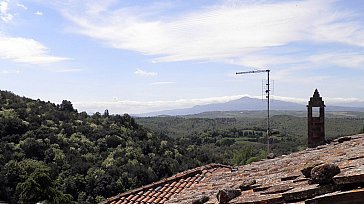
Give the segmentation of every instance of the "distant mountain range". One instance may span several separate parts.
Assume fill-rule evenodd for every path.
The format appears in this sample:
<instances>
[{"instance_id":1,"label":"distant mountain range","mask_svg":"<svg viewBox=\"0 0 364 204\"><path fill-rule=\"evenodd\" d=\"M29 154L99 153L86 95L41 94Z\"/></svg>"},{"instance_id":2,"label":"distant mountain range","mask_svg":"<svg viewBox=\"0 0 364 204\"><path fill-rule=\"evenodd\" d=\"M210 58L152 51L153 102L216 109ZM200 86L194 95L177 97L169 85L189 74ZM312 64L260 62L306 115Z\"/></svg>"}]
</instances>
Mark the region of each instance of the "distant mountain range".
<instances>
[{"instance_id":1,"label":"distant mountain range","mask_svg":"<svg viewBox=\"0 0 364 204\"><path fill-rule=\"evenodd\" d=\"M265 100L247 97L243 97L236 100L229 101L224 103L219 103L203 105L197 105L190 108L176 109L159 111L147 113L136 115L141 117L154 116L171 115L169 116L183 115L200 114L198 113L217 111L258 111L267 109L267 104ZM299 111L306 111L306 105L290 102L278 100L271 100L270 107L271 110ZM328 111L353 111L364 112L364 107L355 107L333 106L327 106L326 109Z\"/></svg>"}]
</instances>

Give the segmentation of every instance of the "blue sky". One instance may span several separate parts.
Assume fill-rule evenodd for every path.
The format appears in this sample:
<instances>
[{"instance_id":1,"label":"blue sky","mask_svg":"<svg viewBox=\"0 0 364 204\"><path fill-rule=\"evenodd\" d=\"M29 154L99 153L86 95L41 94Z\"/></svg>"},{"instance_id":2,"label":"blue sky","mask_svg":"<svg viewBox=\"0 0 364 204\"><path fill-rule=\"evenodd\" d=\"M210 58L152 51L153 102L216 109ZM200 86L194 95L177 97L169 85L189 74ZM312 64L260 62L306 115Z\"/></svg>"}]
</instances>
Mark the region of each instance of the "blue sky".
<instances>
[{"instance_id":1,"label":"blue sky","mask_svg":"<svg viewBox=\"0 0 364 204\"><path fill-rule=\"evenodd\" d=\"M262 74L236 76L234 72L255 69L271 69L271 77L274 81L274 98L305 103L317 87L327 104L342 104L356 102L364 102L364 3L360 0L331 0L291 1L247 0L153 1L141 0L127 1L105 0L101 1L81 0L47 1L37 0L0 0L0 88L21 95L59 103L64 99L71 100L78 110L92 112L108 109L113 113L138 113L232 100L244 96L260 97L262 80L267 76Z\"/></svg>"}]
</instances>

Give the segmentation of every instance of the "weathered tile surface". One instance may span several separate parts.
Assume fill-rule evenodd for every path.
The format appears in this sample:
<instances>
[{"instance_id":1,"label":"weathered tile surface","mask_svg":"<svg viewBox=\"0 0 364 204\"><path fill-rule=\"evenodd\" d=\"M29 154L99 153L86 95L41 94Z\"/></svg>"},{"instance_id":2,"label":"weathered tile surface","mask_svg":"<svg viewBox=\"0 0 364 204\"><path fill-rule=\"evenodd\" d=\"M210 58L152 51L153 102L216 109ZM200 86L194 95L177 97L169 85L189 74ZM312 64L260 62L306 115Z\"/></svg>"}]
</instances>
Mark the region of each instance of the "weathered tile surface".
<instances>
[{"instance_id":1,"label":"weathered tile surface","mask_svg":"<svg viewBox=\"0 0 364 204\"><path fill-rule=\"evenodd\" d=\"M269 160L264 160L236 168L230 168L226 166L214 164L183 172L172 177L119 195L109 199L104 203L166 203L170 204L189 203L219 203L216 196L219 191L228 190L241 190L241 195L231 198L228 203L242 204L265 203L330 203L334 200L340 203L352 203L346 201L351 199L353 203L364 203L364 157L364 134L352 136L350 140L339 141L335 140L329 144L286 155ZM301 171L306 166L313 163L333 163L340 167L341 172L333 178L333 183L325 185L311 184L309 178L305 178ZM248 187L244 186L252 180L256 180ZM147 191L155 194L145 194ZM165 195L165 191L169 192Z\"/></svg>"},{"instance_id":2,"label":"weathered tile surface","mask_svg":"<svg viewBox=\"0 0 364 204\"><path fill-rule=\"evenodd\" d=\"M135 204L164 203L173 196L181 193L184 189L193 188L195 184L201 182L210 175L213 175L213 173L218 172L230 171L230 167L228 166L217 164L208 165L185 171L177 174L171 177L133 190L128 192L122 193L114 197L112 197L103 202L105 204Z\"/></svg>"}]
</instances>

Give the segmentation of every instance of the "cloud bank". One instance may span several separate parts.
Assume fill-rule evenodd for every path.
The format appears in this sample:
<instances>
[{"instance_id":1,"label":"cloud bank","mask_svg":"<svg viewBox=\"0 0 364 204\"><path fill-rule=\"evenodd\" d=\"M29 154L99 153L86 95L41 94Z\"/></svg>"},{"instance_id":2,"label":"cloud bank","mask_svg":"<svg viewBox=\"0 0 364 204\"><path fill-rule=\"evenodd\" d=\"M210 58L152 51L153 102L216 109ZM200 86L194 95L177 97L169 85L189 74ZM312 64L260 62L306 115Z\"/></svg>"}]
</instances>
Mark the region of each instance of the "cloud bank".
<instances>
[{"instance_id":1,"label":"cloud bank","mask_svg":"<svg viewBox=\"0 0 364 204\"><path fill-rule=\"evenodd\" d=\"M133 7L128 7L116 9L113 1L103 5L96 3L80 3L75 10L61 9L64 16L74 24L73 31L97 40L114 48L134 51L153 56L155 62L166 62L191 60L210 61L223 61L250 66L254 65L261 66L289 63L295 63L305 60L311 63L310 59L316 56L304 56L298 57L294 54L297 50L290 51L287 46L297 48L293 44L298 42L313 44L320 46L333 43L343 46L364 47L364 23L354 19L357 14L334 7L336 1L328 0L318 1L314 0L306 1L230 1L166 18L163 18L164 7L160 9L153 7L149 10ZM271 60L278 55L268 51L275 51L283 60Z\"/></svg>"},{"instance_id":2,"label":"cloud bank","mask_svg":"<svg viewBox=\"0 0 364 204\"><path fill-rule=\"evenodd\" d=\"M170 100L148 101L115 100L113 101L75 102L74 105L78 110L82 111L86 111L90 113L102 112L106 109L113 113L122 114L122 113L137 114L164 110L184 108L189 108L198 105L203 105L217 103L224 103L232 100L236 100L246 96L253 98L261 99L261 96L239 95L233 95L229 96L213 97L204 98L186 99ZM363 105L364 101L356 98L335 98L325 97L325 103L332 105L350 105L355 103ZM272 96L273 100L279 100L297 103L306 105L309 99L279 96Z\"/></svg>"},{"instance_id":3,"label":"cloud bank","mask_svg":"<svg viewBox=\"0 0 364 204\"><path fill-rule=\"evenodd\" d=\"M137 114L156 111L170 109L191 107L195 105L203 105L213 103L221 103L241 98L249 95L235 95L233 96L211 97L207 98L187 99L168 100L150 101L139 101L123 100L111 101L107 102L107 101L101 102L103 101L93 102L75 102L74 104L77 109L82 110L93 113L98 111L99 112L103 112L106 108L113 113L117 113L119 114L124 113Z\"/></svg>"},{"instance_id":4,"label":"cloud bank","mask_svg":"<svg viewBox=\"0 0 364 204\"><path fill-rule=\"evenodd\" d=\"M33 39L28 38L16 37L11 37L0 33L0 58L5 59L11 60L19 63L36 64L46 64L55 63L66 60L69 60L69 58L55 56L49 55L49 49L45 46L39 42Z\"/></svg>"}]
</instances>

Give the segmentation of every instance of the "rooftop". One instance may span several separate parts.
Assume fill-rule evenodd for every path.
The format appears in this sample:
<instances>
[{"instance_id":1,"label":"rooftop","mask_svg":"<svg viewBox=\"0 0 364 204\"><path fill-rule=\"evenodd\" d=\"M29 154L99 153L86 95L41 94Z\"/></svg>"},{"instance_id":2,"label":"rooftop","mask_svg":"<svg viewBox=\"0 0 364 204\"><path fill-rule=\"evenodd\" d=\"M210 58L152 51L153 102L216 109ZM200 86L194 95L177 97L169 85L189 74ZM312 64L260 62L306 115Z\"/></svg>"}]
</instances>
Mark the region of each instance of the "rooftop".
<instances>
[{"instance_id":1,"label":"rooftop","mask_svg":"<svg viewBox=\"0 0 364 204\"><path fill-rule=\"evenodd\" d=\"M208 177L215 173L220 172L230 172L230 167L225 165L217 164L211 164L182 172L177 174L173 176L151 184L129 191L110 198L103 202L105 204L129 204L133 203L137 204L156 203L164 203L172 197L178 194L182 191L191 187L201 182Z\"/></svg>"},{"instance_id":2,"label":"rooftop","mask_svg":"<svg viewBox=\"0 0 364 204\"><path fill-rule=\"evenodd\" d=\"M187 203L247 203L334 203L349 203L363 203L364 197L364 161L364 134L336 139L329 144L308 149L288 155L284 155L270 160L265 160L234 168L227 166L217 164L213 164L186 171L166 179L160 181L119 195L108 199L105 203L115 204L126 203L164 203L168 204ZM340 173L333 177L329 184L314 184L310 179L305 177L301 170L313 164L336 164L340 169Z\"/></svg>"}]
</instances>

